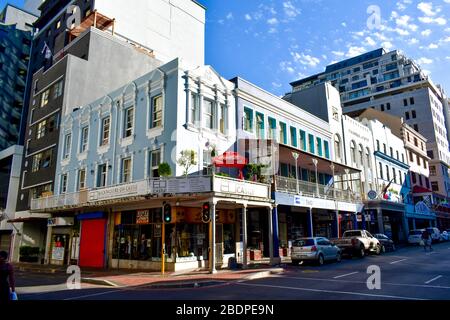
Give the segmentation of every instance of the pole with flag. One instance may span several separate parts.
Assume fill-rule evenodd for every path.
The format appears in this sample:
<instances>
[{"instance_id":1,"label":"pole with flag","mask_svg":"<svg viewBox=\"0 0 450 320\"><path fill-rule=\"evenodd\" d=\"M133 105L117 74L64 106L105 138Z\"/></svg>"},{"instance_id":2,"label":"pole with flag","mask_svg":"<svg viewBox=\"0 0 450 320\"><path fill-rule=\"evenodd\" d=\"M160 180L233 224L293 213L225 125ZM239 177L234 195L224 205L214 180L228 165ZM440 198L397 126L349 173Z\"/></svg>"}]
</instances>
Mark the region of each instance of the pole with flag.
<instances>
[{"instance_id":1,"label":"pole with flag","mask_svg":"<svg viewBox=\"0 0 450 320\"><path fill-rule=\"evenodd\" d=\"M387 199L386 196L387 193L389 188L394 180L396 178L394 178L390 180L388 184L384 187L382 192L378 195L378 198L381 194L383 198L383 199Z\"/></svg>"},{"instance_id":2,"label":"pole with flag","mask_svg":"<svg viewBox=\"0 0 450 320\"><path fill-rule=\"evenodd\" d=\"M43 54L45 59L47 60L51 59L52 55L52 52L50 48L47 43L46 41L44 44L44 45L43 49L41 53L42 54Z\"/></svg>"}]
</instances>

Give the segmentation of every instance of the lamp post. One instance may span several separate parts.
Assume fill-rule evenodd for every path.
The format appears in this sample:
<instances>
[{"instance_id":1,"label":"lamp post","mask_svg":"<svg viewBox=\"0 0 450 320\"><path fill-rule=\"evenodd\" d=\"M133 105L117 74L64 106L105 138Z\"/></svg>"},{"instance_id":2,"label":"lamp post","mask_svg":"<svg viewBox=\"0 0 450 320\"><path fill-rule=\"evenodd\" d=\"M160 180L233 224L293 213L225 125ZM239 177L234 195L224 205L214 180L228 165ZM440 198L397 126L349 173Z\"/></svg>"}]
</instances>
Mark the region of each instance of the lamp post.
<instances>
[{"instance_id":1,"label":"lamp post","mask_svg":"<svg viewBox=\"0 0 450 320\"><path fill-rule=\"evenodd\" d=\"M317 170L318 160L314 158L313 157L312 161L315 167L316 189L317 197L319 197L319 189L318 178L318 174Z\"/></svg>"},{"instance_id":2,"label":"lamp post","mask_svg":"<svg viewBox=\"0 0 450 320\"><path fill-rule=\"evenodd\" d=\"M335 189L334 185L335 185L334 181L335 183L335 165L332 163L330 166L330 167L332 171L332 175L333 183L331 187L333 188L333 199L336 199Z\"/></svg>"},{"instance_id":3,"label":"lamp post","mask_svg":"<svg viewBox=\"0 0 450 320\"><path fill-rule=\"evenodd\" d=\"M293 152L292 151L292 155L295 160L295 164L296 180L296 193L298 196L299 192L299 188L298 173L298 163L299 153Z\"/></svg>"}]
</instances>

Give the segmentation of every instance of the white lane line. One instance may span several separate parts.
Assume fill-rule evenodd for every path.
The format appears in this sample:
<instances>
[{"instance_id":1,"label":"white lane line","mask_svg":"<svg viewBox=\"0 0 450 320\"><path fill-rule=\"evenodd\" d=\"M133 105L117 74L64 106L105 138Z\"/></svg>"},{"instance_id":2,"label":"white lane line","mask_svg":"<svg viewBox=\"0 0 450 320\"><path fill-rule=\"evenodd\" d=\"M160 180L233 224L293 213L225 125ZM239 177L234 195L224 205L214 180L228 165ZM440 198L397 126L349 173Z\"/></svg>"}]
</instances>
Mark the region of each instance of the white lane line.
<instances>
[{"instance_id":1,"label":"white lane line","mask_svg":"<svg viewBox=\"0 0 450 320\"><path fill-rule=\"evenodd\" d=\"M324 293L328 293L343 294L361 296L372 297L385 298L405 300L427 300L427 299L407 297L387 295L381 295L361 293L349 292L344 291L326 290L317 289L303 288L295 287L281 286L273 285L255 284L239 283L236 285L246 286L250 286L267 287L272 288L285 289L301 291L320 292Z\"/></svg>"},{"instance_id":2,"label":"white lane line","mask_svg":"<svg viewBox=\"0 0 450 320\"><path fill-rule=\"evenodd\" d=\"M336 279L352 275L359 273L357 272L354 272L350 273L334 277L333 279Z\"/></svg>"},{"instance_id":3,"label":"white lane line","mask_svg":"<svg viewBox=\"0 0 450 320\"><path fill-rule=\"evenodd\" d=\"M442 275L440 275L424 283L427 284L428 284L441 278L442 278Z\"/></svg>"},{"instance_id":4,"label":"white lane line","mask_svg":"<svg viewBox=\"0 0 450 320\"><path fill-rule=\"evenodd\" d=\"M108 291L92 294L85 295L68 298L64 299L65 300L74 300L86 298L97 296L105 295L108 294L120 292L128 291L130 290L111 290L109 291Z\"/></svg>"},{"instance_id":5,"label":"white lane line","mask_svg":"<svg viewBox=\"0 0 450 320\"><path fill-rule=\"evenodd\" d=\"M394 264L402 262L408 259L400 259L402 260L398 260L390 263L390 264Z\"/></svg>"}]
</instances>

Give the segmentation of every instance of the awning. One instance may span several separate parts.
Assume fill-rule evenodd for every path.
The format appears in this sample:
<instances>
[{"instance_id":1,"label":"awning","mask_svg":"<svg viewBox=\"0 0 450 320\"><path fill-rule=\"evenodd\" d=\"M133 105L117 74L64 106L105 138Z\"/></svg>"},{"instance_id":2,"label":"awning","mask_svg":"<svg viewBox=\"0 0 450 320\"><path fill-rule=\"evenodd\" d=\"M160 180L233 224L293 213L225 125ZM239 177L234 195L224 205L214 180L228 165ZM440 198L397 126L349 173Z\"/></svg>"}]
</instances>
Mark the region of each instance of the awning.
<instances>
[{"instance_id":1,"label":"awning","mask_svg":"<svg viewBox=\"0 0 450 320\"><path fill-rule=\"evenodd\" d=\"M431 193L432 193L432 191L426 188L419 186L414 186L412 191L414 194Z\"/></svg>"},{"instance_id":2,"label":"awning","mask_svg":"<svg viewBox=\"0 0 450 320\"><path fill-rule=\"evenodd\" d=\"M236 168L242 168L248 163L247 159L236 152L235 152L228 151L223 154L219 156L214 158L213 161L212 161L215 167Z\"/></svg>"}]
</instances>

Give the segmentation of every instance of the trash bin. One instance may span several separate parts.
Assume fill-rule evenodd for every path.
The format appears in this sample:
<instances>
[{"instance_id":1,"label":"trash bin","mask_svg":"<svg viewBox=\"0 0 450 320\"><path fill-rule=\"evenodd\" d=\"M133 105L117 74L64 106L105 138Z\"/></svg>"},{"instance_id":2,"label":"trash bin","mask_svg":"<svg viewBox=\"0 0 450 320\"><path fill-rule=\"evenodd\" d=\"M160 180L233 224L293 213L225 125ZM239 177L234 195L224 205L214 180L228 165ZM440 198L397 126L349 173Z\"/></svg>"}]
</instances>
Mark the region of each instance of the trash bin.
<instances>
[{"instance_id":1,"label":"trash bin","mask_svg":"<svg viewBox=\"0 0 450 320\"><path fill-rule=\"evenodd\" d=\"M234 257L230 257L228 260L228 268L232 270L235 269L237 269L237 259Z\"/></svg>"}]
</instances>

